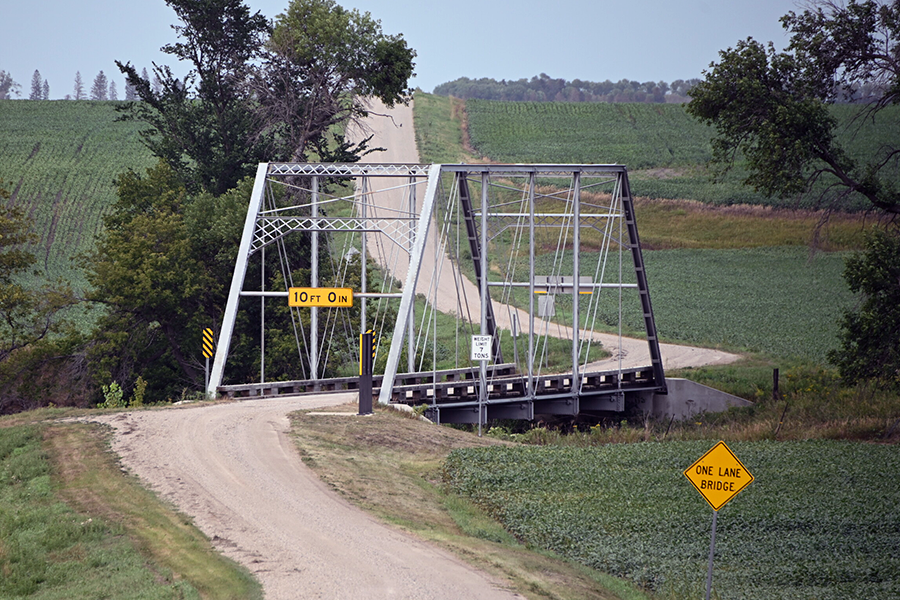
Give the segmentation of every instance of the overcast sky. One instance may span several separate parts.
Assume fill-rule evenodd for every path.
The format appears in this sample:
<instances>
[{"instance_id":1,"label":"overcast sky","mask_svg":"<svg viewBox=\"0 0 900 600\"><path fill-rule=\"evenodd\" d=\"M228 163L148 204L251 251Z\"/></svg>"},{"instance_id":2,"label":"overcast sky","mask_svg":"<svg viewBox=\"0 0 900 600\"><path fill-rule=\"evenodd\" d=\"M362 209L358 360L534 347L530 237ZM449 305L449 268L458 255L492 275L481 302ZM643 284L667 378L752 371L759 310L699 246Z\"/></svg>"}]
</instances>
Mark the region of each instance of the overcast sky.
<instances>
[{"instance_id":1,"label":"overcast sky","mask_svg":"<svg viewBox=\"0 0 900 600\"><path fill-rule=\"evenodd\" d=\"M417 52L415 86L429 92L438 84L463 76L519 79L545 73L552 77L596 81L610 80L671 81L696 77L718 57L718 51L749 37L783 48L787 40L778 18L792 10L799 11L796 0L517 0L458 0L447 2L400 0L337 0L342 6L372 13L387 34L401 34ZM4 25L0 38L0 69L7 71L21 87L21 97L27 98L35 69L48 81L52 100L72 94L76 70L80 71L86 93L100 70L115 81L121 98L125 84L113 61L118 60L149 68L153 62L172 66L176 73L184 73L171 56L159 52L159 47L177 40L171 26L177 19L164 0L28 0L0 0L0 11ZM248 0L252 9L272 18L284 11L290 0Z\"/></svg>"}]
</instances>

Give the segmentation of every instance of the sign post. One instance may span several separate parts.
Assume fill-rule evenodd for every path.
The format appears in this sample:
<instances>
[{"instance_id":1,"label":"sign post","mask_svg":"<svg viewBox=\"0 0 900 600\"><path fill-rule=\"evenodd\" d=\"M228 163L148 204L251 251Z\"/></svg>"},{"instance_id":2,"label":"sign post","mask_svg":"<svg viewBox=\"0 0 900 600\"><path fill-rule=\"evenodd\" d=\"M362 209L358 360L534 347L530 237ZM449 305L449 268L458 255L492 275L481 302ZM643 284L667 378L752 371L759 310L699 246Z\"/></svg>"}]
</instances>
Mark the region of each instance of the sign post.
<instances>
[{"instance_id":1,"label":"sign post","mask_svg":"<svg viewBox=\"0 0 900 600\"><path fill-rule=\"evenodd\" d=\"M480 385L478 410L479 414L478 421L478 436L481 437L484 406L486 399L487 392L486 375L486 362L491 359L492 345L492 335L472 335L472 339L470 359L473 361L480 361Z\"/></svg>"},{"instance_id":2,"label":"sign post","mask_svg":"<svg viewBox=\"0 0 900 600\"><path fill-rule=\"evenodd\" d=\"M368 330L360 335L360 368L359 391L359 416L373 414L373 397L372 380L376 347L375 342L375 334L374 330Z\"/></svg>"},{"instance_id":3,"label":"sign post","mask_svg":"<svg viewBox=\"0 0 900 600\"><path fill-rule=\"evenodd\" d=\"M202 334L202 348L205 359L205 385L204 389L208 391L209 385L209 374L210 376L209 361L214 353L214 334L212 328L204 328Z\"/></svg>"},{"instance_id":4,"label":"sign post","mask_svg":"<svg viewBox=\"0 0 900 600\"><path fill-rule=\"evenodd\" d=\"M717 518L718 510L754 480L752 475L722 440L720 441L683 472L684 474L713 509L713 516L706 593L706 600L709 600L711 592Z\"/></svg>"}]
</instances>

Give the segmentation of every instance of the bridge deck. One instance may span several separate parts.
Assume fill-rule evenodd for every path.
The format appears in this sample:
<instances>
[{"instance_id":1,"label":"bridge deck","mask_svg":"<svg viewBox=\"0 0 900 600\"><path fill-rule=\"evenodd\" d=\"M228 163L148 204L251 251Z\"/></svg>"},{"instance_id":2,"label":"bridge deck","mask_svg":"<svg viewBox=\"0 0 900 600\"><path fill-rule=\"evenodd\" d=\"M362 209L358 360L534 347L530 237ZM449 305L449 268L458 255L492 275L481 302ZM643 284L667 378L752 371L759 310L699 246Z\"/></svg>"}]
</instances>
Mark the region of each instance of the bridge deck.
<instances>
[{"instance_id":1,"label":"bridge deck","mask_svg":"<svg viewBox=\"0 0 900 600\"><path fill-rule=\"evenodd\" d=\"M534 378L534 386L530 386L526 375L518 373L514 364L500 364L487 367L487 393L484 405L488 418L518 418L530 420L537 414L578 414L584 412L623 411L625 395L639 392L658 391L663 388L655 381L652 366L581 374L581 388L573 390L571 373L541 375ZM442 422L473 422L469 418L477 419L480 390L480 375L476 367L426 372L400 374L396 376L391 402L414 406L427 404L432 417ZM336 392L360 389L358 376L332 379L274 382L221 386L219 392L232 398L261 398L288 395ZM373 376L373 387L376 393L381 383L381 375ZM475 417L467 416L474 411Z\"/></svg>"}]
</instances>

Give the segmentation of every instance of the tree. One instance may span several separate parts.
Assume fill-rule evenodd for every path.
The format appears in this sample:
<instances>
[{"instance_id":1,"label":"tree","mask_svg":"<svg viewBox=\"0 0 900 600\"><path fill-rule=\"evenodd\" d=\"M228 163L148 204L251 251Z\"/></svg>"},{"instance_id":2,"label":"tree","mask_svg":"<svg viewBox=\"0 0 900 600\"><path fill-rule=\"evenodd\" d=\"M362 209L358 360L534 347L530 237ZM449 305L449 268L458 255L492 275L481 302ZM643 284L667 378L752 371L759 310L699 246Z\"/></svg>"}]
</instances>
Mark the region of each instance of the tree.
<instances>
[{"instance_id":1,"label":"tree","mask_svg":"<svg viewBox=\"0 0 900 600\"><path fill-rule=\"evenodd\" d=\"M840 349L828 355L848 383L873 378L896 386L900 381L900 233L893 225L900 214L900 192L896 179L900 149L893 145L871 149L869 156L858 163L835 140L836 121L829 111L829 103L843 99L859 100L859 119L877 119L880 110L900 100L900 2L850 1L846 6L827 0L818 0L801 14L790 13L782 18L782 25L792 34L787 52L776 52L771 42L767 47L749 38L720 53L721 59L692 90L687 112L717 128L713 143L714 161L727 169L741 155L750 171L745 183L771 195L787 196L815 192L832 207L839 208L841 199L860 194L889 221L886 229L869 239L865 251L847 259L845 277L852 291L861 294L861 305L845 314L841 324Z\"/></svg>"},{"instance_id":2,"label":"tree","mask_svg":"<svg viewBox=\"0 0 900 600\"><path fill-rule=\"evenodd\" d=\"M0 70L0 100L5 99L10 99L13 94L18 95L20 87L12 78L10 74L4 70Z\"/></svg>"},{"instance_id":3,"label":"tree","mask_svg":"<svg viewBox=\"0 0 900 600\"><path fill-rule=\"evenodd\" d=\"M161 80L162 89L157 93L146 76L139 76L133 65L116 62L143 102L125 107L128 117L147 122L152 127L143 140L156 155L164 159L183 178L191 192L203 189L220 195L253 172L261 160L300 160L314 152L322 160L354 161L368 146L350 147L341 134L331 134L333 126L366 114L359 95L376 95L390 105L407 97L414 53L400 36L384 36L377 21L356 11L346 11L329 0L301 0L290 5L287 13L279 16L275 31L260 13L251 14L241 0L211 0L202 4L189 0L168 0L183 24L176 27L180 42L164 46L161 50L193 65L184 79L176 79L168 67L154 66L154 76ZM262 44L271 32L265 51Z\"/></svg>"},{"instance_id":4,"label":"tree","mask_svg":"<svg viewBox=\"0 0 900 600\"><path fill-rule=\"evenodd\" d=\"M91 288L88 298L108 308L91 337L88 358L96 389L115 381L123 389L130 389L139 375L148 382L147 396L162 400L178 396L183 389L202 389L204 372L199 343L201 329L221 321L253 180L249 177L227 193L216 197L206 192L190 195L176 173L162 160L143 175L128 171L117 178L118 198L104 219L105 228L98 238L95 251L82 259ZM239 320L229 364L229 376L237 381L252 381L259 371L257 361L259 312L250 320ZM259 265L251 265L247 277L260 279ZM295 350L292 370L287 372L295 378L299 377ZM289 329L289 318L275 327Z\"/></svg>"},{"instance_id":5,"label":"tree","mask_svg":"<svg viewBox=\"0 0 900 600\"><path fill-rule=\"evenodd\" d=\"M816 190L833 208L849 195L862 195L876 208L891 215L900 215L900 197L893 174L900 158L900 147L873 148L867 161L858 163L839 145L834 134L836 122L829 112L828 103L867 84L876 83L882 94L861 107L861 118L875 119L879 109L900 100L900 2L850 1L845 7L826 0L820 0L799 15L792 12L781 19L784 26L792 35L787 52L777 52L771 43L766 46L750 38L720 53L720 60L691 91L692 99L686 111L717 128L713 143L713 163L727 170L739 155L745 159L749 174L743 182L769 195L788 197Z\"/></svg>"},{"instance_id":6,"label":"tree","mask_svg":"<svg viewBox=\"0 0 900 600\"><path fill-rule=\"evenodd\" d=\"M181 41L163 46L162 51L193 65L183 80L177 79L168 66L154 66L154 76L160 81L161 91L155 91L152 83L129 63L115 61L142 101L125 106L126 116L149 123L152 129L144 136L144 142L156 156L163 158L183 179L191 191L205 189L219 195L234 187L239 180L252 173L265 154L263 145L257 136L258 128L251 104L251 92L245 84L251 60L257 57L269 28L268 22L260 12L252 14L241 0L213 0L201 3L190 0L167 0L167 4L174 9L182 24L174 27Z\"/></svg>"},{"instance_id":7,"label":"tree","mask_svg":"<svg viewBox=\"0 0 900 600\"><path fill-rule=\"evenodd\" d=\"M108 86L108 80L102 69L95 78L92 85L90 97L91 100L102 101L107 100Z\"/></svg>"},{"instance_id":8,"label":"tree","mask_svg":"<svg viewBox=\"0 0 900 600\"><path fill-rule=\"evenodd\" d=\"M116 62L141 100L122 107L124 117L149 123L150 129L144 140L161 162L144 176L129 172L117 178L119 198L107 216L94 253L84 259L92 298L109 309L93 336L89 359L97 385L116 382L126 390L139 374L149 383L148 393L160 399L177 394L183 387L201 388L203 374L198 342L200 329L221 320L257 163L263 160L284 160L310 155L349 162L367 149L365 142L355 148L328 128L364 110L354 94L375 94L390 104L405 98L413 54L398 37L382 36L377 21L341 10L335 22L325 13L320 25L339 28L329 32L315 31L316 39L332 44L315 47L297 44L284 56L262 46L271 29L268 21L238 0L167 0L179 16L178 42L162 49L192 66L185 78L177 79L168 66L154 66L154 74L163 84L159 91L129 63ZM267 309L267 347L268 377L301 377L303 371L288 331L292 320L286 307ZM252 304L237 323L229 360L229 377L234 381L251 381L258 376L259 315ZM295 283L309 281L310 247L305 236L292 236L280 247ZM295 113L273 113L272 82L284 81L268 70L276 63L292 68L288 76L305 76L283 87L304 100L287 104ZM258 263L248 268L248 280L267 280L267 289L285 288L281 272L261 272ZM298 134L290 131L304 115L319 120ZM319 270L323 282L329 277L327 265ZM328 14L336 5L323 3ZM270 317L285 319L271 325Z\"/></svg>"},{"instance_id":9,"label":"tree","mask_svg":"<svg viewBox=\"0 0 900 600\"><path fill-rule=\"evenodd\" d=\"M38 70L35 70L32 77L31 86L31 91L29 96L29 100L39 100L43 99L43 95L42 82L41 76Z\"/></svg>"},{"instance_id":10,"label":"tree","mask_svg":"<svg viewBox=\"0 0 900 600\"><path fill-rule=\"evenodd\" d=\"M108 100L118 101L118 94L116 85L114 80L110 80L109 84L108 93Z\"/></svg>"},{"instance_id":11,"label":"tree","mask_svg":"<svg viewBox=\"0 0 900 600\"><path fill-rule=\"evenodd\" d=\"M859 306L845 312L841 321L840 348L829 353L829 360L838 366L842 379L850 384L866 380L875 380L888 387L900 388L900 290L900 235L880 231L871 235L867 241L865 251L848 258L845 266L844 277L852 291L860 295Z\"/></svg>"},{"instance_id":12,"label":"tree","mask_svg":"<svg viewBox=\"0 0 900 600\"><path fill-rule=\"evenodd\" d=\"M42 85L42 99L45 100L49 100L49 94L50 94L48 81L45 78Z\"/></svg>"},{"instance_id":13,"label":"tree","mask_svg":"<svg viewBox=\"0 0 900 600\"><path fill-rule=\"evenodd\" d=\"M84 88L82 78L80 71L77 71L75 77L73 93L73 100L80 100L84 99Z\"/></svg>"},{"instance_id":14,"label":"tree","mask_svg":"<svg viewBox=\"0 0 900 600\"><path fill-rule=\"evenodd\" d=\"M15 352L45 338L58 327L57 313L73 303L73 297L67 286L59 283L39 289L30 289L21 283L20 276L27 273L35 262L35 257L22 247L37 238L31 230L31 223L18 208L7 206L5 202L10 196L0 179L0 200L4 201L0 213L0 363L7 360Z\"/></svg>"},{"instance_id":15,"label":"tree","mask_svg":"<svg viewBox=\"0 0 900 600\"><path fill-rule=\"evenodd\" d=\"M353 159L363 148L348 148L341 135L332 141L327 134L333 127L367 115L364 97L376 96L390 107L412 95L407 83L413 74L415 53L401 36L384 36L379 22L366 13L346 10L331 0L293 0L285 13L277 16L261 68L257 70L254 82L262 124L269 133L274 133L275 155L291 161L301 161L313 150L322 161L337 160L333 150L335 140L343 160Z\"/></svg>"}]
</instances>

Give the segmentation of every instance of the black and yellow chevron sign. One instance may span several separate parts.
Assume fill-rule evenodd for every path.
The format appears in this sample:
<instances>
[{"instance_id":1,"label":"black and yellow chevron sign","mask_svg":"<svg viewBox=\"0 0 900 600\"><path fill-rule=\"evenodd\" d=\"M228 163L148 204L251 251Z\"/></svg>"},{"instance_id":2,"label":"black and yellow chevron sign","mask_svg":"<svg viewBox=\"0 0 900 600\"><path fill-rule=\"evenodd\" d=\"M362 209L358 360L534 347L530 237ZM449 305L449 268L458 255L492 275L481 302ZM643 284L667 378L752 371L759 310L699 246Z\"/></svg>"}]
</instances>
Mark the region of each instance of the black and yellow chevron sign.
<instances>
[{"instance_id":1,"label":"black and yellow chevron sign","mask_svg":"<svg viewBox=\"0 0 900 600\"><path fill-rule=\"evenodd\" d=\"M213 330L210 328L204 328L203 331L203 340L202 344L203 350L203 354L205 358L209 358L213 357L214 351L214 343Z\"/></svg>"}]
</instances>

